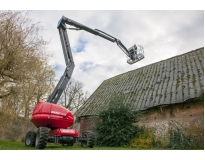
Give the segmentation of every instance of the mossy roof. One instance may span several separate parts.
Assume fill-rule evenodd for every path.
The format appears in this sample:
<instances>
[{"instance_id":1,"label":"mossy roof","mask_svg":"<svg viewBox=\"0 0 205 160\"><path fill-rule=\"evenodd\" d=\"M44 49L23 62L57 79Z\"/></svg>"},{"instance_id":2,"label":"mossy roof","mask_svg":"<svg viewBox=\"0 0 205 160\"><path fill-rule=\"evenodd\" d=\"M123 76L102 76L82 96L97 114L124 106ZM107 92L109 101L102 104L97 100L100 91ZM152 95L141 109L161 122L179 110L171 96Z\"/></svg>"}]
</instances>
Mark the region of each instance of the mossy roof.
<instances>
[{"instance_id":1,"label":"mossy roof","mask_svg":"<svg viewBox=\"0 0 205 160\"><path fill-rule=\"evenodd\" d=\"M134 103L133 107L133 111L145 110L149 108L162 105L180 103L197 97L203 92L204 88L204 47L179 55L144 67L121 74L106 80L99 86L86 102L74 115L81 116L98 115L100 111L106 109L108 103L112 95L118 93L123 93L127 102L131 101Z\"/></svg>"}]
</instances>

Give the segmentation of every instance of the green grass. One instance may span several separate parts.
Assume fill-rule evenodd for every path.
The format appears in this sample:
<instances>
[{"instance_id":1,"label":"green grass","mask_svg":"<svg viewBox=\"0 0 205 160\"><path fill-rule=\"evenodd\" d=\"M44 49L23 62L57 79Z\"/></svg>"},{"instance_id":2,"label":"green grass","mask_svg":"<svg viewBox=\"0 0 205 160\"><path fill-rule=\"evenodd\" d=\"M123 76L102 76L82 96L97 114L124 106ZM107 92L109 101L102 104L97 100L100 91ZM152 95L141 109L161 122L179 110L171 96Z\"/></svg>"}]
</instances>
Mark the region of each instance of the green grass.
<instances>
[{"instance_id":1,"label":"green grass","mask_svg":"<svg viewBox=\"0 0 205 160\"><path fill-rule=\"evenodd\" d=\"M144 150L143 148L136 148L120 147L99 147L95 146L92 148L84 148L80 146L72 146L64 147L60 145L62 144L47 144L46 148L43 150ZM22 142L14 142L4 141L0 140L0 150L37 150L36 148L32 147L26 147L24 143ZM155 148L151 148L149 149L145 149L148 150L166 150L164 149Z\"/></svg>"},{"instance_id":2,"label":"green grass","mask_svg":"<svg viewBox=\"0 0 205 160\"><path fill-rule=\"evenodd\" d=\"M84 148L80 146L72 146L64 147L60 144L47 144L46 148L43 150L126 150L133 149L133 148L117 147L98 147L88 148ZM26 147L24 143L22 142L12 142L4 141L0 141L0 150L38 150L33 147Z\"/></svg>"},{"instance_id":3,"label":"green grass","mask_svg":"<svg viewBox=\"0 0 205 160\"><path fill-rule=\"evenodd\" d=\"M92 148L84 148L80 146L71 146L65 147L60 144L47 144L46 148L43 150L172 150L174 149L166 148L151 148L147 149L143 148L138 148L120 147L101 147L95 146ZM25 142L16 142L4 141L0 140L0 150L39 150L34 147L26 147L24 143ZM204 150L204 148L200 148L196 150Z\"/></svg>"}]
</instances>

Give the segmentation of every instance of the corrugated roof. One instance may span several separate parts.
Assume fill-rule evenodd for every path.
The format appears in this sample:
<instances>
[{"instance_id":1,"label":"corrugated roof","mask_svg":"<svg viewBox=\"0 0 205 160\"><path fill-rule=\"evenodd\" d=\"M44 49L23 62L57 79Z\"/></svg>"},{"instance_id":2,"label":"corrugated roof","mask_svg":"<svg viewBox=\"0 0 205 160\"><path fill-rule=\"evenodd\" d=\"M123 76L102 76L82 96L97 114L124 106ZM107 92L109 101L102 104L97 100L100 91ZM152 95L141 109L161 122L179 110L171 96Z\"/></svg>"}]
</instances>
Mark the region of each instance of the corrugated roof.
<instances>
[{"instance_id":1,"label":"corrugated roof","mask_svg":"<svg viewBox=\"0 0 205 160\"><path fill-rule=\"evenodd\" d=\"M75 115L79 116L98 115L101 110L105 109L107 104L114 93L124 93L127 101L134 101L134 111L143 110L156 106L168 104L180 103L185 101L199 96L204 89L204 47L187 53L164 60L141 68L133 70L106 80L102 83L90 97L87 101L75 114Z\"/></svg>"}]
</instances>

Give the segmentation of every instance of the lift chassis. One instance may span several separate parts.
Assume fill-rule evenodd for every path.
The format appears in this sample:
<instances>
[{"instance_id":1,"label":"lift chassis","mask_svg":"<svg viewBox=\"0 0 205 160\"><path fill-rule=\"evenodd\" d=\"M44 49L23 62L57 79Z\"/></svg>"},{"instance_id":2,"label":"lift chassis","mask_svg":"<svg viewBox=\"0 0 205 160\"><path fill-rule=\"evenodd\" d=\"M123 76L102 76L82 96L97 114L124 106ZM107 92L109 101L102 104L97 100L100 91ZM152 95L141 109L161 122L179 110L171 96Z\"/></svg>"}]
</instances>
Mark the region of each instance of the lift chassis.
<instances>
[{"instance_id":1,"label":"lift chassis","mask_svg":"<svg viewBox=\"0 0 205 160\"><path fill-rule=\"evenodd\" d=\"M134 45L128 49L122 44L120 40L104 32L97 29L92 29L68 18L63 16L59 21L57 27L58 28L61 42L65 61L66 65L66 68L63 75L59 81L51 95L48 97L47 102L40 101L34 108L31 119L31 122L38 128L37 132L30 131L26 134L25 141L25 146L35 147L39 149L44 149L48 143L59 143L65 146L72 146L75 142L80 142L82 147L88 147L92 148L94 145L94 133L90 131L83 132L81 137L78 136L78 131L75 129L69 129L69 127L73 125L74 121L74 117L72 113L67 109L57 104L58 101L61 95L69 81L71 77L75 65L73 59L70 45L67 32L67 29L74 30L83 30L103 38L112 42L116 43L121 50L126 54L128 58L127 63L130 64L136 63L144 58L144 54L143 47L139 45L138 46ZM67 28L66 25L70 25L76 28Z\"/></svg>"}]
</instances>

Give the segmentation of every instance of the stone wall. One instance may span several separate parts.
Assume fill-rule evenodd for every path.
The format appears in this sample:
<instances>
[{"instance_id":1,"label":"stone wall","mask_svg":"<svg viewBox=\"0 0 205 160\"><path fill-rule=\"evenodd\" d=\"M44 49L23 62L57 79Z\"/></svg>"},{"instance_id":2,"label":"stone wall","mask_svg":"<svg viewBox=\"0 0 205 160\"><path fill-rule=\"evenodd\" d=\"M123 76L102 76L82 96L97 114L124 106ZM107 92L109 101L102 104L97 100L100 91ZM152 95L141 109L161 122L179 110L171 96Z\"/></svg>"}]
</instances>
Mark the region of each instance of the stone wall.
<instances>
[{"instance_id":1,"label":"stone wall","mask_svg":"<svg viewBox=\"0 0 205 160\"><path fill-rule=\"evenodd\" d=\"M183 103L170 105L155 107L149 109L142 112L142 113L137 120L136 124L140 126L144 126L149 128L153 128L155 131L155 135L156 137L160 137L165 136L168 132L170 128L176 128L176 127L185 129L187 133L192 134L196 134L202 137L203 139L204 135L204 104L201 102L185 102L187 103ZM74 125L74 128L78 129L79 133L80 136L84 130L89 130L95 131L95 125L99 120L100 119L96 116L88 116L84 117L81 117L79 121L79 122Z\"/></svg>"},{"instance_id":2,"label":"stone wall","mask_svg":"<svg viewBox=\"0 0 205 160\"><path fill-rule=\"evenodd\" d=\"M201 102L186 102L188 103L175 104L173 105L161 106L149 109L138 118L138 122L136 124L140 126L145 126L149 128L154 128L155 130L155 135L158 136L163 136L167 134L169 129L172 128L176 128L176 127L184 129L188 134L194 134L202 136L204 136L204 104Z\"/></svg>"}]
</instances>

